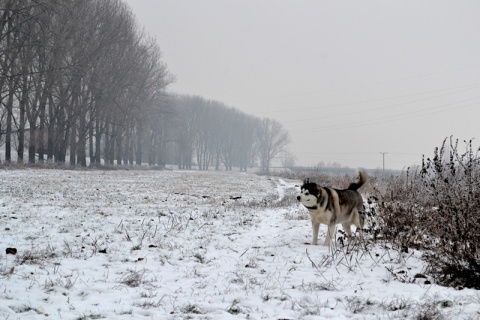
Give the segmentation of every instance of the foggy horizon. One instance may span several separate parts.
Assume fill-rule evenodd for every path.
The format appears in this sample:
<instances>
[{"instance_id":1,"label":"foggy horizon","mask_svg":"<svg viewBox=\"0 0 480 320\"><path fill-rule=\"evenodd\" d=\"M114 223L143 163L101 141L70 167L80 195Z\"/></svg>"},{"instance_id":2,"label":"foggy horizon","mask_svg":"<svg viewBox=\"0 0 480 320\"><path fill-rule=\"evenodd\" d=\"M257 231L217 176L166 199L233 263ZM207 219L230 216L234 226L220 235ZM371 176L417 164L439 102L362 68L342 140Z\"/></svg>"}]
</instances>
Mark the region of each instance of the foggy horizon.
<instances>
[{"instance_id":1,"label":"foggy horizon","mask_svg":"<svg viewBox=\"0 0 480 320\"><path fill-rule=\"evenodd\" d=\"M291 135L292 141L288 148L299 166L314 166L321 162L336 163L353 168L382 168L384 152L386 169L400 169L421 163L422 155L429 157L445 138L452 136L462 141L477 137L476 118L480 96L479 65L480 45L476 31L480 26L477 16L480 6L478 2L426 1L420 3L411 1L395 2L366 1L362 2L310 1L293 2L285 1L239 2L126 0L146 34L155 38L163 54L163 60L177 80L167 88L172 93L196 95L223 103L254 116L272 118L282 123Z\"/></svg>"}]
</instances>

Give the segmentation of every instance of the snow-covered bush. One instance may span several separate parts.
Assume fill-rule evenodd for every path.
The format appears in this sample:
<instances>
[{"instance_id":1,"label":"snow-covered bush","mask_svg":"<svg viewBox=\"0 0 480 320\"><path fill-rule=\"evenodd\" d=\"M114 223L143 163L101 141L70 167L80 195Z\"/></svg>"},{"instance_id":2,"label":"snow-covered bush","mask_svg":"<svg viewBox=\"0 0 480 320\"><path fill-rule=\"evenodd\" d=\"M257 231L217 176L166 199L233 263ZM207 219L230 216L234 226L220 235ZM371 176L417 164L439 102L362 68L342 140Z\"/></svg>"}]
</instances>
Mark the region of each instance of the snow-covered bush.
<instances>
[{"instance_id":1,"label":"snow-covered bush","mask_svg":"<svg viewBox=\"0 0 480 320\"><path fill-rule=\"evenodd\" d=\"M435 149L433 158L424 159L420 170L413 173L408 171L404 174L389 181L380 198L380 209L383 222L383 233L386 238L398 244L407 251L409 247L417 247L423 249L428 268L427 272L441 284L458 287L480 288L480 158L472 146L472 141L465 141L465 152L458 151L458 140L445 139L441 147Z\"/></svg>"}]
</instances>

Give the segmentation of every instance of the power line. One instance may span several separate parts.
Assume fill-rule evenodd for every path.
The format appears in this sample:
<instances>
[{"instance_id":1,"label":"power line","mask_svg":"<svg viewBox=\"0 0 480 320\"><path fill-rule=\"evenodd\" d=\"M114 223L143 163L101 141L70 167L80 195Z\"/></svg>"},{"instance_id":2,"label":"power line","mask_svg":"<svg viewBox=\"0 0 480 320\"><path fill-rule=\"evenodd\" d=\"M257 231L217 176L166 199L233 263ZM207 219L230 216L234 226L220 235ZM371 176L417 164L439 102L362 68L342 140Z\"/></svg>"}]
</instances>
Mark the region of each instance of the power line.
<instances>
[{"instance_id":1,"label":"power line","mask_svg":"<svg viewBox=\"0 0 480 320\"><path fill-rule=\"evenodd\" d=\"M480 97L474 97L476 98L468 99L452 103L445 104L441 106L436 106L410 112L389 116L382 117L371 119L366 120L358 122L346 123L328 126L317 127L314 129L308 129L294 130L290 132L296 133L313 132L323 131L327 129L341 129L357 127L387 122L396 121L416 117L426 116L437 113L450 111L472 106L478 103L474 103L446 109L438 110L440 108L451 106L456 104L480 99ZM432 109L436 109L436 111L418 114Z\"/></svg>"},{"instance_id":2,"label":"power line","mask_svg":"<svg viewBox=\"0 0 480 320\"><path fill-rule=\"evenodd\" d=\"M392 83L419 78L432 76L440 74L450 73L455 72L461 70L470 69L480 66L478 65L477 65L447 70L406 77L389 80L384 80L386 81L368 83L354 86L335 89L330 90L326 90L311 92L298 93L279 95L264 97L255 98L249 99L237 99L232 101L239 102L258 101L299 96L315 95L322 94L330 92L335 92L355 89Z\"/></svg>"},{"instance_id":3,"label":"power line","mask_svg":"<svg viewBox=\"0 0 480 320\"><path fill-rule=\"evenodd\" d=\"M356 111L345 113L337 113L333 115L328 116L324 116L312 118L308 118L308 120L315 120L342 117L346 115L359 114L365 113L371 111L384 110L406 105L413 103L425 101L441 97L466 91L471 89L475 89L480 87L480 85L475 85L475 86L465 89L434 96L428 97L423 98L405 102L384 106L363 110ZM350 103L334 105L328 107L334 107L348 105L353 105L365 102L354 102ZM296 120L291 120L283 123L290 123L302 121L305 121L305 119L300 119ZM382 99L367 101L366 102L376 102L384 100L390 100L390 98L385 98L387 99ZM309 109L317 109L315 108L306 108ZM302 110L301 108L295 110Z\"/></svg>"}]
</instances>

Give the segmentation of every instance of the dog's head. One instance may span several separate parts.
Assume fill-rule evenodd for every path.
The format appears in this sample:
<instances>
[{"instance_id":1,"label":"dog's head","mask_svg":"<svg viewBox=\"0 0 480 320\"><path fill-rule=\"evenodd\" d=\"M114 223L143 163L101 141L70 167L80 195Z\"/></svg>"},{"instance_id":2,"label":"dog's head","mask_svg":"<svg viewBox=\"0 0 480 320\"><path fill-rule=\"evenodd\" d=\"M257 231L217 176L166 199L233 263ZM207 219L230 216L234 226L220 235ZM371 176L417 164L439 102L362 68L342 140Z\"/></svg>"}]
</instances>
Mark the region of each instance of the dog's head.
<instances>
[{"instance_id":1,"label":"dog's head","mask_svg":"<svg viewBox=\"0 0 480 320\"><path fill-rule=\"evenodd\" d=\"M308 178L306 179L305 179L302 186L301 187L301 192L299 196L297 196L297 200L301 202L305 207L313 207L317 205L320 194L320 188L316 183L310 182Z\"/></svg>"}]
</instances>

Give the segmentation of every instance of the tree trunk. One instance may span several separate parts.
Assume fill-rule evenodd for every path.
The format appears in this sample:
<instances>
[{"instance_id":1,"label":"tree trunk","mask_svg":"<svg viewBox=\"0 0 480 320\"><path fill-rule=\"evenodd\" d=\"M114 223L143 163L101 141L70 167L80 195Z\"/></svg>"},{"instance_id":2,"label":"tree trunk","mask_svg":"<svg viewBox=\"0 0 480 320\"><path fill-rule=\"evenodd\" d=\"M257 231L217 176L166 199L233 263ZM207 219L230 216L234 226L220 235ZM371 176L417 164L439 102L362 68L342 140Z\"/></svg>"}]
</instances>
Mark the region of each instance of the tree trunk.
<instances>
[{"instance_id":1,"label":"tree trunk","mask_svg":"<svg viewBox=\"0 0 480 320\"><path fill-rule=\"evenodd\" d=\"M132 135L132 129L129 130L128 147L129 145L128 153L128 157L129 157L128 161L129 165L133 165L134 163L134 145Z\"/></svg>"},{"instance_id":2,"label":"tree trunk","mask_svg":"<svg viewBox=\"0 0 480 320\"><path fill-rule=\"evenodd\" d=\"M137 124L137 135L136 154L136 165L141 166L142 164L142 134L140 128L140 124Z\"/></svg>"},{"instance_id":3,"label":"tree trunk","mask_svg":"<svg viewBox=\"0 0 480 320\"><path fill-rule=\"evenodd\" d=\"M12 114L13 110L13 106L14 90L12 86L13 86L13 80L11 80L11 85L8 98L7 105L7 116L5 144L5 161L7 164L11 163L11 144L12 128L13 116Z\"/></svg>"},{"instance_id":4,"label":"tree trunk","mask_svg":"<svg viewBox=\"0 0 480 320\"><path fill-rule=\"evenodd\" d=\"M108 163L112 165L114 165L115 159L115 149L116 131L117 129L112 126L111 135L110 135L108 151Z\"/></svg>"},{"instance_id":5,"label":"tree trunk","mask_svg":"<svg viewBox=\"0 0 480 320\"><path fill-rule=\"evenodd\" d=\"M46 106L47 94L44 94L44 95L40 101L39 110L40 108L39 117L39 121L38 140L38 149L39 159L38 159L40 163L44 163L45 143L44 145L45 129L45 116L46 116L45 112Z\"/></svg>"},{"instance_id":6,"label":"tree trunk","mask_svg":"<svg viewBox=\"0 0 480 320\"><path fill-rule=\"evenodd\" d=\"M87 166L86 157L86 134L87 136L86 118L85 120L86 115L84 111L80 112L82 113L79 118L79 130L78 139L76 147L77 151L77 163L81 165L82 167L86 167Z\"/></svg>"},{"instance_id":7,"label":"tree trunk","mask_svg":"<svg viewBox=\"0 0 480 320\"><path fill-rule=\"evenodd\" d=\"M31 127L29 133L29 153L28 151L29 161L28 159L29 164L35 164L36 138L36 133L38 132Z\"/></svg>"},{"instance_id":8,"label":"tree trunk","mask_svg":"<svg viewBox=\"0 0 480 320\"><path fill-rule=\"evenodd\" d=\"M71 166L75 166L76 164L76 160L77 140L77 128L75 123L75 121L71 127L70 134L70 157L69 162Z\"/></svg>"},{"instance_id":9,"label":"tree trunk","mask_svg":"<svg viewBox=\"0 0 480 320\"><path fill-rule=\"evenodd\" d=\"M104 156L105 164L109 163L110 147L110 126L108 122L108 120L105 125L105 130L104 149Z\"/></svg>"},{"instance_id":10,"label":"tree trunk","mask_svg":"<svg viewBox=\"0 0 480 320\"><path fill-rule=\"evenodd\" d=\"M94 148L93 138L94 132L93 123L92 118L88 126L88 132L89 132L88 136L89 154L90 164L95 163Z\"/></svg>"},{"instance_id":11,"label":"tree trunk","mask_svg":"<svg viewBox=\"0 0 480 320\"><path fill-rule=\"evenodd\" d=\"M58 163L65 164L66 158L67 144L69 140L70 134L70 127L66 123L66 119L65 112L61 109L59 118L57 122L56 130L56 134L55 162Z\"/></svg>"},{"instance_id":12,"label":"tree trunk","mask_svg":"<svg viewBox=\"0 0 480 320\"><path fill-rule=\"evenodd\" d=\"M116 141L116 155L117 165L121 165L122 163L122 139L121 134L117 134Z\"/></svg>"},{"instance_id":13,"label":"tree trunk","mask_svg":"<svg viewBox=\"0 0 480 320\"><path fill-rule=\"evenodd\" d=\"M95 122L95 159L94 161L96 165L100 165L101 163L101 139L102 135L99 115L97 113L97 116Z\"/></svg>"},{"instance_id":14,"label":"tree trunk","mask_svg":"<svg viewBox=\"0 0 480 320\"><path fill-rule=\"evenodd\" d=\"M25 125L26 119L25 119L28 100L28 82L26 74L27 74L27 70L23 67L23 72L25 72L25 76L23 78L22 94L19 105L19 121L18 142L18 146L17 153L18 157L17 162L19 163L23 163L24 157L25 133Z\"/></svg>"}]
</instances>

